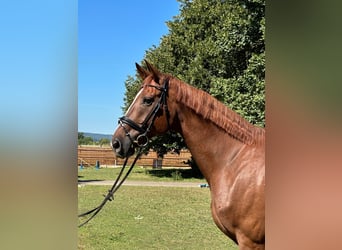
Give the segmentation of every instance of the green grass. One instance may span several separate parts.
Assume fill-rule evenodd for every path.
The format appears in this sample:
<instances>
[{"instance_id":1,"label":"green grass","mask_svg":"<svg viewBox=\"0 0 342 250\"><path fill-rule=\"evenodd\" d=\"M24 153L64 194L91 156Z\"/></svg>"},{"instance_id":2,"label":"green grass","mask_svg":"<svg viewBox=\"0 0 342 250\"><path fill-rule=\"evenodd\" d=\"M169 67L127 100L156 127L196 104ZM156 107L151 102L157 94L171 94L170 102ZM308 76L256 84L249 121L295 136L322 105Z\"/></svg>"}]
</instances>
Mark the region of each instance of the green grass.
<instances>
[{"instance_id":1,"label":"green grass","mask_svg":"<svg viewBox=\"0 0 342 250\"><path fill-rule=\"evenodd\" d=\"M118 191L114 201L107 203L101 212L91 221L86 225L79 229L78 244L78 249L151 249L238 249L236 245L231 241L217 228L212 219L210 209L210 194L209 189L193 188L157 187L136 187L124 186ZM98 205L102 199L102 195L107 192L108 187L102 186L84 186L79 188L79 211L83 212Z\"/></svg>"},{"instance_id":2,"label":"green grass","mask_svg":"<svg viewBox=\"0 0 342 250\"><path fill-rule=\"evenodd\" d=\"M134 167L134 168L127 179L129 180L152 181L180 181L197 182L201 183L206 181L201 178L196 178L192 177L192 169L150 169L152 168L147 169L139 167ZM96 169L95 167L86 168L80 169L78 171L79 181L91 180L115 180L118 175L121 168L104 168Z\"/></svg>"}]
</instances>

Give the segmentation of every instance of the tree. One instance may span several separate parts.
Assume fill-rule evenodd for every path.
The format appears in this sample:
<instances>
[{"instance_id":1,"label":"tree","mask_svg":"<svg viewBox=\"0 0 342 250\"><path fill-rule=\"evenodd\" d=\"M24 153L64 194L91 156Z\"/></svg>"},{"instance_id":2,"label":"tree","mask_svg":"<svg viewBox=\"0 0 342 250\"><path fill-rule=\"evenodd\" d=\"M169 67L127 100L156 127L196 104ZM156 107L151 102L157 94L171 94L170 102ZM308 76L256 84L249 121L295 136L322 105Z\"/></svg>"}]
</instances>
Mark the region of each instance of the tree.
<instances>
[{"instance_id":1,"label":"tree","mask_svg":"<svg viewBox=\"0 0 342 250\"><path fill-rule=\"evenodd\" d=\"M80 140L84 139L84 133L80 132L78 132L78 140Z\"/></svg>"},{"instance_id":2,"label":"tree","mask_svg":"<svg viewBox=\"0 0 342 250\"><path fill-rule=\"evenodd\" d=\"M169 73L188 83L209 93L254 124L261 126L265 126L265 42L265 0L178 0L181 4L180 14L171 21L167 22L169 33L162 37L160 45L153 47L146 51L145 58L157 67L162 72ZM162 154L170 150L178 150L185 145L183 140L177 136L168 134L155 139L149 146ZM123 110L127 109L140 87L140 78L130 76L126 81L126 93Z\"/></svg>"},{"instance_id":3,"label":"tree","mask_svg":"<svg viewBox=\"0 0 342 250\"><path fill-rule=\"evenodd\" d=\"M101 138L98 142L98 144L102 146L103 145L109 145L110 144L110 140L107 138Z\"/></svg>"},{"instance_id":4,"label":"tree","mask_svg":"<svg viewBox=\"0 0 342 250\"><path fill-rule=\"evenodd\" d=\"M90 137L84 136L84 133L80 132L78 132L78 144L81 145L89 145L94 144L94 142L92 138Z\"/></svg>"}]
</instances>

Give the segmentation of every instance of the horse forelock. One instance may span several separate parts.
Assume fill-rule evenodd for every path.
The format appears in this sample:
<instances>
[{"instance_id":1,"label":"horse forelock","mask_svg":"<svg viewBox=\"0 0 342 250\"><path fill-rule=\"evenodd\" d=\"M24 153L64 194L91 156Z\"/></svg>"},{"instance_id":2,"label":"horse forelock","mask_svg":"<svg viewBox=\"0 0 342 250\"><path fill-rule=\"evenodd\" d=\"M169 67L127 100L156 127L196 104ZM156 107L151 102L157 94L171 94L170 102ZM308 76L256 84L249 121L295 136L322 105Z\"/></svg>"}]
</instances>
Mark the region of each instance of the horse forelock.
<instances>
[{"instance_id":1,"label":"horse forelock","mask_svg":"<svg viewBox=\"0 0 342 250\"><path fill-rule=\"evenodd\" d=\"M200 115L205 119L209 120L229 134L229 135L242 142L249 145L254 144L263 143L265 139L265 130L262 128L254 126L238 114L204 91L197 89L173 77L170 81L170 86L176 90L176 100L193 110L196 114Z\"/></svg>"}]
</instances>

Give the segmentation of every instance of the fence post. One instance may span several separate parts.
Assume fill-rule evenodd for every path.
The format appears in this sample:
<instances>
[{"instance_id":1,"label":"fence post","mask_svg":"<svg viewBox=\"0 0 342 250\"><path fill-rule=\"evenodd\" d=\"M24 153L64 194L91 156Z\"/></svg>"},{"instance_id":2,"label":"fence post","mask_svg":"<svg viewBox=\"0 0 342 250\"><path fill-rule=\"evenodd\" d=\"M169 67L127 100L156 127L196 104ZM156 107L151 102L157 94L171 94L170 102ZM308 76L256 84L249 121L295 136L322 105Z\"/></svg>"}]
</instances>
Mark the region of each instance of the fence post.
<instances>
[{"instance_id":1,"label":"fence post","mask_svg":"<svg viewBox=\"0 0 342 250\"><path fill-rule=\"evenodd\" d=\"M153 168L156 169L161 169L162 167L162 161L164 160L160 159L153 159Z\"/></svg>"}]
</instances>

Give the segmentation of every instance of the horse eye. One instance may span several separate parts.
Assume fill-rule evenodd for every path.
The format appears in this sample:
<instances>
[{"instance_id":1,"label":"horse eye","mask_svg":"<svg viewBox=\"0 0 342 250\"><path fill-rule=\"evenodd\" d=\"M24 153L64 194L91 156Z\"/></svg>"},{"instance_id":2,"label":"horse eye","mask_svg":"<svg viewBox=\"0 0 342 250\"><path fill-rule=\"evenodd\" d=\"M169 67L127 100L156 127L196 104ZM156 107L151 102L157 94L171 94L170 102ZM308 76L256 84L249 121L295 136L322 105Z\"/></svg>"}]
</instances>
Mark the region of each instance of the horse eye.
<instances>
[{"instance_id":1,"label":"horse eye","mask_svg":"<svg viewBox=\"0 0 342 250\"><path fill-rule=\"evenodd\" d=\"M154 98L152 97L145 97L143 100L143 104L148 106L152 105L153 101L154 103Z\"/></svg>"}]
</instances>

